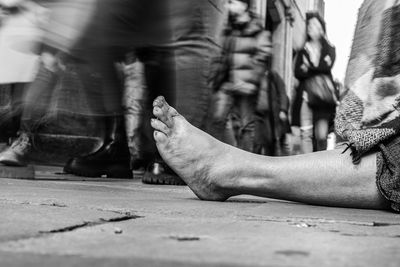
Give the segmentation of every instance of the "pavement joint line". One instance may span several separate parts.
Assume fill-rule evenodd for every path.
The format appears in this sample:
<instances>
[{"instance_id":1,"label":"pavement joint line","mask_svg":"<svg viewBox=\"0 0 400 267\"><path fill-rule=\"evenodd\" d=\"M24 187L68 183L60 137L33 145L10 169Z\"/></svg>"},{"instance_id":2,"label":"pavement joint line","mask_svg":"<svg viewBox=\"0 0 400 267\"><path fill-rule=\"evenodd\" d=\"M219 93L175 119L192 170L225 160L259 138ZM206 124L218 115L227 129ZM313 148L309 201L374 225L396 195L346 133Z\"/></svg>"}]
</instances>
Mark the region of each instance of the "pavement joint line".
<instances>
[{"instance_id":1,"label":"pavement joint line","mask_svg":"<svg viewBox=\"0 0 400 267\"><path fill-rule=\"evenodd\" d=\"M319 218L289 218L273 217L267 218L251 216L247 216L250 218L244 218L244 220L249 221L257 221L280 222L285 222L290 224L305 223L311 225L311 226L319 224L347 224L360 226L375 227L400 226L400 223L391 223L371 221L370 222L366 221L360 221L342 220L338 220Z\"/></svg>"}]
</instances>

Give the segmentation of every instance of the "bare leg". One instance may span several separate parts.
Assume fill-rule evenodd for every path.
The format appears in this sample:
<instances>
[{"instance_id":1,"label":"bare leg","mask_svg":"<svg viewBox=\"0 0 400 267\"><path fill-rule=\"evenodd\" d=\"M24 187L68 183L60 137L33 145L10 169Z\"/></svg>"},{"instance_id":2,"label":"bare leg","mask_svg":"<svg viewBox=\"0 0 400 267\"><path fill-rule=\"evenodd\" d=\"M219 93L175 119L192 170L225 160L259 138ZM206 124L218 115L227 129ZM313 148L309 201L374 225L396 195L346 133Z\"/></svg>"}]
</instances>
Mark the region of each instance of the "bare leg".
<instances>
[{"instance_id":1,"label":"bare leg","mask_svg":"<svg viewBox=\"0 0 400 267\"><path fill-rule=\"evenodd\" d=\"M324 118L320 118L314 122L314 136L316 143L316 151L322 151L327 149L327 137L329 133L329 123L328 119Z\"/></svg>"},{"instance_id":2,"label":"bare leg","mask_svg":"<svg viewBox=\"0 0 400 267\"><path fill-rule=\"evenodd\" d=\"M301 202L320 205L361 208L382 209L388 208L388 203L380 194L375 183L376 163L376 154L365 156L359 165L353 165L349 153L341 154L340 150L318 152L309 154L282 158L273 158L246 152L225 144L189 124L180 114L166 103L163 97L158 97L153 104L153 113L158 118L151 121L158 150L163 158L182 178L200 199L223 201L232 196L246 194Z\"/></svg>"}]
</instances>

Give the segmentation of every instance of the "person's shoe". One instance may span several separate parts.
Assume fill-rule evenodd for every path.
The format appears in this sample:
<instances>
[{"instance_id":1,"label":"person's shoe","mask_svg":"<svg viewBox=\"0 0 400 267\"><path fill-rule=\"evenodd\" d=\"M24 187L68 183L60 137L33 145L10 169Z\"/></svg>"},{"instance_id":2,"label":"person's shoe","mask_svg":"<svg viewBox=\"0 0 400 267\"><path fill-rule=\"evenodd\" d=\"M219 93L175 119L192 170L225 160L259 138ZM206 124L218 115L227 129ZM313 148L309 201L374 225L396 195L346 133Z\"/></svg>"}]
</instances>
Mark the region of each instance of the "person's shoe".
<instances>
[{"instance_id":1,"label":"person's shoe","mask_svg":"<svg viewBox=\"0 0 400 267\"><path fill-rule=\"evenodd\" d=\"M27 133L21 133L19 137L11 144L11 146L4 151L0 153L0 163L7 166L17 166L21 167L23 166L27 166L26 160L28 156L32 149L32 146L31 135Z\"/></svg>"},{"instance_id":2,"label":"person's shoe","mask_svg":"<svg viewBox=\"0 0 400 267\"><path fill-rule=\"evenodd\" d=\"M186 183L170 168L164 163L162 162L153 162L148 165L148 166L143 176L142 181L143 183L150 184L154 184L175 185L186 185Z\"/></svg>"},{"instance_id":3,"label":"person's shoe","mask_svg":"<svg viewBox=\"0 0 400 267\"><path fill-rule=\"evenodd\" d=\"M93 153L85 156L72 158L67 163L64 167L64 172L80 176L91 177L100 177L105 176L108 178L132 178L132 172L130 168L130 158L125 156L121 156L120 151L125 148L118 146L118 144L112 143L104 144L100 149Z\"/></svg>"},{"instance_id":4,"label":"person's shoe","mask_svg":"<svg viewBox=\"0 0 400 267\"><path fill-rule=\"evenodd\" d=\"M87 155L70 159L64 167L64 172L80 176L93 177L100 177L105 176L108 178L132 178L133 176L130 167L130 155L126 139L124 120L123 116L113 116L105 118L105 135L103 139L103 145L98 150Z\"/></svg>"}]
</instances>

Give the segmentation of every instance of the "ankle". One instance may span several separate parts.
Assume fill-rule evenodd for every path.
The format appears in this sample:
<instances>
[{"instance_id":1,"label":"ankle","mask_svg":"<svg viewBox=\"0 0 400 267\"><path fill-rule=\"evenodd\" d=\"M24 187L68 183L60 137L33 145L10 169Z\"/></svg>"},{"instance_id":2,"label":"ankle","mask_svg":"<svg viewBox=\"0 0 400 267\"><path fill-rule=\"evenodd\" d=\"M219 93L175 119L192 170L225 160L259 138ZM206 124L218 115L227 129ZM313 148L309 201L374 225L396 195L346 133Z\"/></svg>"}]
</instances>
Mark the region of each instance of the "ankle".
<instances>
[{"instance_id":1,"label":"ankle","mask_svg":"<svg viewBox=\"0 0 400 267\"><path fill-rule=\"evenodd\" d=\"M251 154L255 156L248 157L247 162L235 165L237 166L244 166L240 169L232 170L232 174L229 182L225 186L229 190L237 195L245 194L249 194L260 195L256 192L265 192L274 191L274 185L278 183L275 174L279 167L279 159L270 157L263 156Z\"/></svg>"}]
</instances>

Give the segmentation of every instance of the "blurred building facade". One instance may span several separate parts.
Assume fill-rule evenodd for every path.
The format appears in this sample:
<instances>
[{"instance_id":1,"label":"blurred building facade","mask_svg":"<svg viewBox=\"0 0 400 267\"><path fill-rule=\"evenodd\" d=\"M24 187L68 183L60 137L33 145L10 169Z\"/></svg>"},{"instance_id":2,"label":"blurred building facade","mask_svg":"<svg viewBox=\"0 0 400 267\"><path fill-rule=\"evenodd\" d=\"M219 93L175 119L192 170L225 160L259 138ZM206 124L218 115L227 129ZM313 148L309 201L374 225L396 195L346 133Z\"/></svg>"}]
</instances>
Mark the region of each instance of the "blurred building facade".
<instances>
[{"instance_id":1,"label":"blurred building facade","mask_svg":"<svg viewBox=\"0 0 400 267\"><path fill-rule=\"evenodd\" d=\"M360 77L373 67L373 62L376 52L376 46L379 40L379 34L381 27L382 14L386 6L386 1L364 0L364 1L359 10L351 51L346 73L345 82L345 87L350 88L357 80Z\"/></svg>"}]
</instances>

